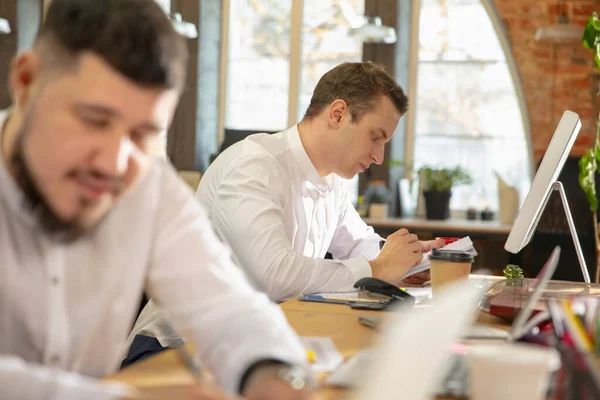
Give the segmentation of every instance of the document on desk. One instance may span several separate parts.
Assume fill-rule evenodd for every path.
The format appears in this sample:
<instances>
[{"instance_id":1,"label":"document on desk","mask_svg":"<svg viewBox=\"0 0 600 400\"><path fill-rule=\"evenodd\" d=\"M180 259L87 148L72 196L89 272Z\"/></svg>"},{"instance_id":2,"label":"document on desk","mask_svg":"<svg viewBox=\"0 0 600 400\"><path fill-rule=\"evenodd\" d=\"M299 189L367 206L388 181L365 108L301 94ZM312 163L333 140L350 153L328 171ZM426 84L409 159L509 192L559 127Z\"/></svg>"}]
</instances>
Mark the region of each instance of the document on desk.
<instances>
[{"instance_id":1,"label":"document on desk","mask_svg":"<svg viewBox=\"0 0 600 400\"><path fill-rule=\"evenodd\" d=\"M443 249L451 250L455 250L466 251L473 255L473 256L477 256L477 253L469 236L467 236L455 242L449 244L443 247ZM410 276L426 270L430 268L429 253L425 253L421 262L410 269L406 275L402 279L406 278Z\"/></svg>"},{"instance_id":2,"label":"document on desk","mask_svg":"<svg viewBox=\"0 0 600 400\"><path fill-rule=\"evenodd\" d=\"M304 336L300 338L306 350L314 355L314 359L310 361L313 371L317 371L330 372L338 368L343 363L343 356L341 355L330 337L312 337Z\"/></svg>"}]
</instances>

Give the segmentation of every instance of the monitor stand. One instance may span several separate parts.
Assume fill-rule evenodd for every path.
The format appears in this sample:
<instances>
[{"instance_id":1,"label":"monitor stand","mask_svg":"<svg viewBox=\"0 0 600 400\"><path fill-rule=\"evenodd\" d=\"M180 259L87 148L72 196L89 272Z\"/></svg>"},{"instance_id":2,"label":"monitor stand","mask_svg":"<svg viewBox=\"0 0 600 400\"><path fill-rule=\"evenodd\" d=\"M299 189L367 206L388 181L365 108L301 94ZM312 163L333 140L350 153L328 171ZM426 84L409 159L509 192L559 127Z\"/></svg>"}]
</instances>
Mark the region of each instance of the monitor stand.
<instances>
[{"instance_id":1,"label":"monitor stand","mask_svg":"<svg viewBox=\"0 0 600 400\"><path fill-rule=\"evenodd\" d=\"M572 236L573 241L580 266L584 279L585 283L591 283L589 274L578 237L568 202L562 183L559 181L555 181L552 185L552 189L559 192L560 197L563 205L566 216L569 229Z\"/></svg>"}]
</instances>

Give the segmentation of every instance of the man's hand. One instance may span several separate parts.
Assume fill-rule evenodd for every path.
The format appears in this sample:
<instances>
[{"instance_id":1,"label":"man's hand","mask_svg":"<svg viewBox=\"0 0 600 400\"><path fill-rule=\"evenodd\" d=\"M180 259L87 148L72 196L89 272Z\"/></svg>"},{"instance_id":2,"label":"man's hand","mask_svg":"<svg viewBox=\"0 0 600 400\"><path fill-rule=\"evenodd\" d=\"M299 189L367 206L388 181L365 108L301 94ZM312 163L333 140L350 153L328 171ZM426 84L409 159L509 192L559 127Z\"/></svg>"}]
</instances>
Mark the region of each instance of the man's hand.
<instances>
[{"instance_id":1,"label":"man's hand","mask_svg":"<svg viewBox=\"0 0 600 400\"><path fill-rule=\"evenodd\" d=\"M304 389L298 390L291 387L289 383L275 377L265 377L257 381L252 382L244 392L243 394L245 399L252 400L274 400L278 399L301 400L317 400L316 394L312 391L308 389Z\"/></svg>"},{"instance_id":2,"label":"man's hand","mask_svg":"<svg viewBox=\"0 0 600 400\"><path fill-rule=\"evenodd\" d=\"M427 270L414 274L400 281L398 285L407 286L414 286L421 287L427 282L431 280L430 270ZM424 241L420 241L423 253L427 252L434 248L439 248L445 245L443 239L438 239L436 240Z\"/></svg>"},{"instance_id":3,"label":"man's hand","mask_svg":"<svg viewBox=\"0 0 600 400\"><path fill-rule=\"evenodd\" d=\"M403 228L389 235L378 257L370 262L373 277L388 282L397 282L416 264L421 261L423 254L423 248L416 235Z\"/></svg>"},{"instance_id":4,"label":"man's hand","mask_svg":"<svg viewBox=\"0 0 600 400\"><path fill-rule=\"evenodd\" d=\"M419 241L415 234L410 234L408 230L404 229L400 229L387 237L386 242L379 255L375 260L370 261L373 277L392 283L398 282L411 268L422 260L423 253L435 247L440 247L444 244L443 240ZM422 280L420 284L424 283L427 280Z\"/></svg>"},{"instance_id":5,"label":"man's hand","mask_svg":"<svg viewBox=\"0 0 600 400\"><path fill-rule=\"evenodd\" d=\"M316 394L309 388L296 388L292 387L291 383L279 377L277 372L284 366L280 365L269 365L262 366L253 371L243 389L242 395L245 399L252 400L272 400L279 399L302 400L317 400Z\"/></svg>"},{"instance_id":6,"label":"man's hand","mask_svg":"<svg viewBox=\"0 0 600 400\"><path fill-rule=\"evenodd\" d=\"M445 243L443 239L439 239L435 240L423 241L420 242L423 250L423 252L425 252L429 251L434 248L439 248L444 247Z\"/></svg>"}]
</instances>

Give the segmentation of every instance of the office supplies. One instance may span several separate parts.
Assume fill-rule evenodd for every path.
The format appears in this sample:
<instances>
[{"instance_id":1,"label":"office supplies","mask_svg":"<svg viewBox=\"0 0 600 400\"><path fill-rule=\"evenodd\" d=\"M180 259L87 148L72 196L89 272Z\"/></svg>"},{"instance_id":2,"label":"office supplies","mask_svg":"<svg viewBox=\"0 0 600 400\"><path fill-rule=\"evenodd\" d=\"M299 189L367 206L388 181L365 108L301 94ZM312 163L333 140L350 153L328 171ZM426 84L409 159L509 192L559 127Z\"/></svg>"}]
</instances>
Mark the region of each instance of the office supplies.
<instances>
[{"instance_id":1,"label":"office supplies","mask_svg":"<svg viewBox=\"0 0 600 400\"><path fill-rule=\"evenodd\" d=\"M502 340L506 343L514 343L540 323L539 318L531 317L538 304L539 299L546 288L557 267L560 255L560 247L556 246L542 269L540 278L531 295L528 294L524 299L524 305L515 319L511 328L507 335ZM448 373L445 377L440 386L438 394L463 397L468 395L468 367L464 354L458 353L454 353L449 361ZM526 290L530 289L529 285Z\"/></svg>"},{"instance_id":2,"label":"office supplies","mask_svg":"<svg viewBox=\"0 0 600 400\"><path fill-rule=\"evenodd\" d=\"M581 122L577 114L567 110L563 114L532 182L531 187L512 227L504 247L509 252L515 254L521 251L531 240L549 198L554 190L558 191L562 201L567 221L572 237L582 273L586 283L590 283L589 273L583 255L565 192L561 183L557 180L567 158L581 128Z\"/></svg>"},{"instance_id":3,"label":"office supplies","mask_svg":"<svg viewBox=\"0 0 600 400\"><path fill-rule=\"evenodd\" d=\"M380 279L370 277L366 277L357 281L354 285L355 288L371 294L382 295L400 301L405 301L415 305L415 298L408 293L406 291Z\"/></svg>"},{"instance_id":4,"label":"office supplies","mask_svg":"<svg viewBox=\"0 0 600 400\"><path fill-rule=\"evenodd\" d=\"M437 298L436 305L430 308L414 309L411 314L400 313L394 318L397 324L404 323L407 328L417 320L421 323L420 328L413 328L426 339L431 335L439 337L444 341L449 334L455 343L466 333L473 324L473 318L463 317L461 329L446 333L446 329L453 329L454 317L458 311L460 319L463 311L469 311L470 304L466 306L467 310L459 309L459 305L454 304L454 309L446 315L441 312L454 300L446 296L448 288L462 287L466 290L476 290L480 295L483 289L466 282L450 283ZM450 349L450 344L446 345L441 349L435 348L438 344L430 343L424 344L423 340L411 339L410 344L405 344L404 354L398 357L403 361L394 367L387 365L396 372L396 376L403 376L398 369L402 369L403 365L415 362L406 358L414 351L419 352L424 359L416 362L426 362L429 356L429 349L436 349L439 354L444 355L443 362L445 368L439 368L439 379L433 379L438 394L462 397L468 395L468 369L466 359L461 351L454 352L447 358L443 350ZM373 356L374 352L360 353L356 355L362 358L360 363L347 361L326 380L327 383L348 387L354 387L357 383L360 376L364 374L365 365L375 362L379 363L379 356ZM502 341L506 343L513 343L530 330L529 318L533 312L533 306L537 296L529 296L526 304L521 311L522 317L518 318L508 334L498 335L496 331L488 338ZM543 275L535 289L540 292L544 291L545 286L554 273L560 256L560 247L556 247L547 261L543 271ZM432 376L432 372L422 373L421 366L417 366L414 370L423 376ZM425 315L438 320L425 322L416 318ZM389 328L383 331L385 335L389 335ZM419 399L424 397L409 397L405 398ZM403 390L405 382L411 380L407 378L403 382ZM475 300L475 308L480 297ZM422 379L414 379L422 384ZM437 358L430 359L435 363Z\"/></svg>"},{"instance_id":5,"label":"office supplies","mask_svg":"<svg viewBox=\"0 0 600 400\"><path fill-rule=\"evenodd\" d=\"M356 386L357 390L352 394L351 399L360 400L375 399L382 400L402 398L417 400L428 399L434 393L436 385L444 374L443 364L450 347L458 338L462 329L472 321L481 290L469 285L464 281L457 284L449 284L439 296L441 300L439 306L414 310L407 304L398 303L397 312L387 326L376 347L357 354L359 362L349 360L350 369L345 369L344 364L326 379L326 383ZM403 378L400 386L398 377Z\"/></svg>"}]
</instances>

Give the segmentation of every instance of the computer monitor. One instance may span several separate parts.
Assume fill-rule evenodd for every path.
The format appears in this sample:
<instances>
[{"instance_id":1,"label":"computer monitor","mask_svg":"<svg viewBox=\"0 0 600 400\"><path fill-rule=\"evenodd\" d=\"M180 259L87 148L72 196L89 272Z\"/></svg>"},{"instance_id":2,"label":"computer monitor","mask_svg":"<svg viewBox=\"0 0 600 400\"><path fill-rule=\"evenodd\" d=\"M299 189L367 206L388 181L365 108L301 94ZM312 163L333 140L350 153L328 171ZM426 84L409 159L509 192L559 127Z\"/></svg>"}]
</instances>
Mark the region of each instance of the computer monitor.
<instances>
[{"instance_id":1,"label":"computer monitor","mask_svg":"<svg viewBox=\"0 0 600 400\"><path fill-rule=\"evenodd\" d=\"M558 187L562 188L557 180L580 130L581 122L578 115L574 112L567 110L563 114L533 180L530 190L515 220L505 245L505 250L514 254L520 252L530 241L536 229L541 215L553 190ZM561 196L566 210L568 210L568 204L562 191ZM569 211L566 218L572 223L572 218ZM571 233L576 235L576 231ZM576 243L576 247L580 244Z\"/></svg>"}]
</instances>

